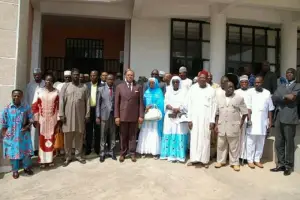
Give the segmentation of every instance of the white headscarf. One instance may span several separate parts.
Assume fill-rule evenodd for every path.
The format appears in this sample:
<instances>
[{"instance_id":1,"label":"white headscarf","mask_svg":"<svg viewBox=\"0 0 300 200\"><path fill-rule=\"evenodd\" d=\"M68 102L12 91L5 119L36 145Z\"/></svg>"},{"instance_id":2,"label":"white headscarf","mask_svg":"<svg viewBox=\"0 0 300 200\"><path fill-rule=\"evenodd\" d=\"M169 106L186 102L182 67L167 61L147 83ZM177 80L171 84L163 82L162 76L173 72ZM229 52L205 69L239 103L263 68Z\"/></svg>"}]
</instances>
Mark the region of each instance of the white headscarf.
<instances>
[{"instance_id":1,"label":"white headscarf","mask_svg":"<svg viewBox=\"0 0 300 200\"><path fill-rule=\"evenodd\" d=\"M171 92L175 95L178 94L181 89L182 85L181 78L178 76L173 76L170 82L170 89L171 87L170 92ZM173 80L179 80L179 87L177 91L174 90L173 84Z\"/></svg>"}]
</instances>

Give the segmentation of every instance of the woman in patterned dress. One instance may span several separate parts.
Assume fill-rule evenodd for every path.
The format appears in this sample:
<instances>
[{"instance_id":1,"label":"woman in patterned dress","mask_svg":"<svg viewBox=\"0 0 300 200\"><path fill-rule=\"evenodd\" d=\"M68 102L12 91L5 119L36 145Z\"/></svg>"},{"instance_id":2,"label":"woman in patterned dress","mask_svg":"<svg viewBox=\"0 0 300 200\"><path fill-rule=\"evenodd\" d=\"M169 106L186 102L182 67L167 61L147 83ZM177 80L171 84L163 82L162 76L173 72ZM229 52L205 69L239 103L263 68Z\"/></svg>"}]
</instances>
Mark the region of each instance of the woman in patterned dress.
<instances>
[{"instance_id":1,"label":"woman in patterned dress","mask_svg":"<svg viewBox=\"0 0 300 200\"><path fill-rule=\"evenodd\" d=\"M45 78L45 88L41 88L36 92L32 106L32 110L34 114L34 118L35 124L39 125L39 158L38 160L42 169L49 163L49 166L53 166L54 149L55 135L56 128L60 127L59 126L58 116L59 96L58 90L53 87L53 76L48 74Z\"/></svg>"},{"instance_id":2,"label":"woman in patterned dress","mask_svg":"<svg viewBox=\"0 0 300 200\"><path fill-rule=\"evenodd\" d=\"M187 123L180 120L180 116L184 113L184 102L186 94L186 90L181 89L181 80L179 76L174 76L171 81L171 88L167 92L165 98L165 107L166 111L164 119L164 124L163 135L161 144L161 148L160 159L165 159L172 162L185 162L188 144L188 133L189 131Z\"/></svg>"}]
</instances>

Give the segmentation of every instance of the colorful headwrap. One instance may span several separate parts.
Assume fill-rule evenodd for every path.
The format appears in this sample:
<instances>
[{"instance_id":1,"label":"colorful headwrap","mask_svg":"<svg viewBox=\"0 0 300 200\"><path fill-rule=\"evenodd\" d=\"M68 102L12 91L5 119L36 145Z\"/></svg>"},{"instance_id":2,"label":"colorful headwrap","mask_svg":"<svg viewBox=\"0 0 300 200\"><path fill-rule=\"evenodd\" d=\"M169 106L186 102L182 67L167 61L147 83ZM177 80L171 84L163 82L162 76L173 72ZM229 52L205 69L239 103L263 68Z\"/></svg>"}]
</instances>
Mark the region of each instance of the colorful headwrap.
<instances>
[{"instance_id":1,"label":"colorful headwrap","mask_svg":"<svg viewBox=\"0 0 300 200\"><path fill-rule=\"evenodd\" d=\"M208 72L205 70L203 70L199 72L198 75L199 76L203 74L207 76L206 77L208 76Z\"/></svg>"}]
</instances>

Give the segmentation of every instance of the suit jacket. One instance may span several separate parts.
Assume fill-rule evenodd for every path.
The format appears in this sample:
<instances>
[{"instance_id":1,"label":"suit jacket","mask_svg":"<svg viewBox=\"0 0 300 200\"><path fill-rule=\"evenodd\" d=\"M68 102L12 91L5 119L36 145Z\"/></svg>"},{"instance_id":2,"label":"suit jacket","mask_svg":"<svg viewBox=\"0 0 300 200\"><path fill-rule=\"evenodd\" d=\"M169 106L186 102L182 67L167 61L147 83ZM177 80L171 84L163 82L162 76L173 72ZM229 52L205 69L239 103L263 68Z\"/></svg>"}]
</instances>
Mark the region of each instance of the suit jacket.
<instances>
[{"instance_id":1,"label":"suit jacket","mask_svg":"<svg viewBox=\"0 0 300 200\"><path fill-rule=\"evenodd\" d=\"M114 86L116 87L120 84L124 82L123 80L117 79L114 81Z\"/></svg>"},{"instance_id":2,"label":"suit jacket","mask_svg":"<svg viewBox=\"0 0 300 200\"><path fill-rule=\"evenodd\" d=\"M295 94L299 92L300 90L300 84L298 83L292 83L290 86L282 85L279 86L272 97L273 103L279 108L279 112L278 114L279 120L281 123L290 124L298 124L298 101L291 102L289 101L284 100L284 96L288 94L294 93Z\"/></svg>"},{"instance_id":3,"label":"suit jacket","mask_svg":"<svg viewBox=\"0 0 300 200\"><path fill-rule=\"evenodd\" d=\"M122 82L124 83L119 84L116 89L115 100L115 107L114 114L115 118L120 118L121 123L122 122L137 122L139 117L143 118L144 116L143 94L142 87L133 82L132 91L129 89L126 82Z\"/></svg>"},{"instance_id":4,"label":"suit jacket","mask_svg":"<svg viewBox=\"0 0 300 200\"><path fill-rule=\"evenodd\" d=\"M114 110L114 103L115 89L116 88L112 87L112 96L110 96L110 91L108 85L101 87L98 88L97 92L97 96L96 113L96 117L101 119L102 120L108 120L111 114Z\"/></svg>"},{"instance_id":5,"label":"suit jacket","mask_svg":"<svg viewBox=\"0 0 300 200\"><path fill-rule=\"evenodd\" d=\"M275 90L276 92L277 86L277 77L275 73L270 71L266 73L264 77L264 81L262 87L270 91L271 94L274 94Z\"/></svg>"},{"instance_id":6,"label":"suit jacket","mask_svg":"<svg viewBox=\"0 0 300 200\"><path fill-rule=\"evenodd\" d=\"M225 134L229 137L238 137L241 133L240 126L241 120L241 116L247 114L248 114L248 110L244 101L244 99L241 95L234 94L227 105L225 93L222 95L217 96L217 115L219 116L218 125L219 136L225 136Z\"/></svg>"},{"instance_id":7,"label":"suit jacket","mask_svg":"<svg viewBox=\"0 0 300 200\"><path fill-rule=\"evenodd\" d=\"M89 98L91 95L91 87L92 83L91 82L87 82L86 85L88 89L89 94ZM102 87L102 85L100 81L98 81L97 86L98 87L96 88ZM97 97L99 95L97 94L96 94ZM98 93L98 89L97 89L97 93Z\"/></svg>"}]
</instances>

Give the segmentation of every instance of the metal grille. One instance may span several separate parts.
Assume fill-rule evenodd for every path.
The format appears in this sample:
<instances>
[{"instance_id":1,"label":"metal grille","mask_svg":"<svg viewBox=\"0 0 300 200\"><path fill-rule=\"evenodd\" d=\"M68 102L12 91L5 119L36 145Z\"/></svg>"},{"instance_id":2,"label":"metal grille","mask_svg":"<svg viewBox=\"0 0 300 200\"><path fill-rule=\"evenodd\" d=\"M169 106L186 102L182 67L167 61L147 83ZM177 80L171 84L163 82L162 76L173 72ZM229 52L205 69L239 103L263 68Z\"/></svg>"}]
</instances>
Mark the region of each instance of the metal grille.
<instances>
[{"instance_id":1,"label":"metal grille","mask_svg":"<svg viewBox=\"0 0 300 200\"><path fill-rule=\"evenodd\" d=\"M103 59L103 40L87 39L67 38L66 41L66 57L77 58L88 58L99 59Z\"/></svg>"},{"instance_id":2,"label":"metal grille","mask_svg":"<svg viewBox=\"0 0 300 200\"><path fill-rule=\"evenodd\" d=\"M50 70L52 71L56 71L56 76L55 78L59 80L63 80L64 64L64 58L62 57L45 57L44 60L44 70L45 72Z\"/></svg>"}]
</instances>

